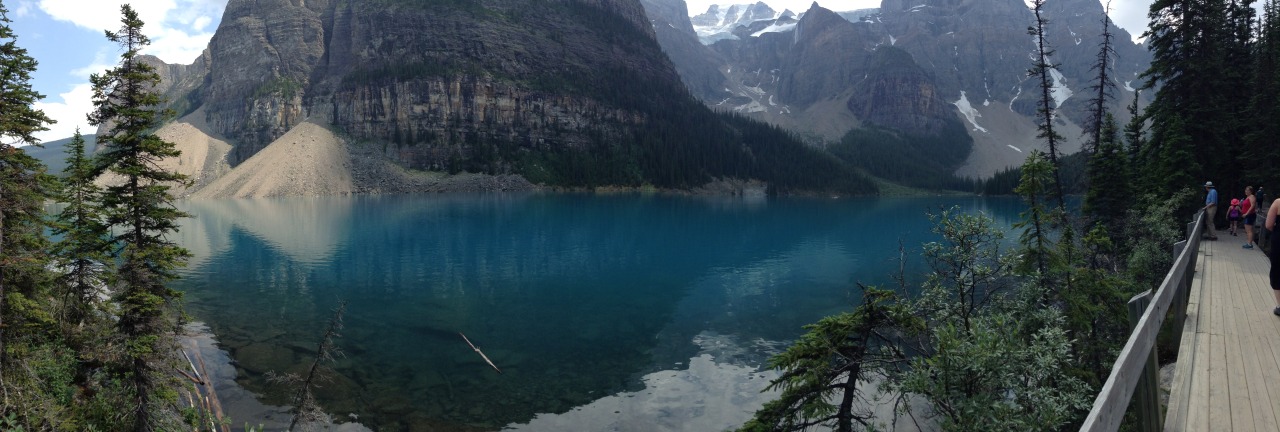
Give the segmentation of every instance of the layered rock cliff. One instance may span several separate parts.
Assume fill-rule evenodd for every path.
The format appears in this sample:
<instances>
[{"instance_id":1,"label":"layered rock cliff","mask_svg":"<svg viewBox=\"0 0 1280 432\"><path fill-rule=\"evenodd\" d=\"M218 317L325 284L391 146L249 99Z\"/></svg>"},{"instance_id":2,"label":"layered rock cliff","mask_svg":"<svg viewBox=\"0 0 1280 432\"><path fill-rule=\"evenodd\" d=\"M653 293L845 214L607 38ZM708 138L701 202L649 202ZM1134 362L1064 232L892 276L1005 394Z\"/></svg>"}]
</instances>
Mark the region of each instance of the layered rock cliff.
<instances>
[{"instance_id":1,"label":"layered rock cliff","mask_svg":"<svg viewBox=\"0 0 1280 432\"><path fill-rule=\"evenodd\" d=\"M572 146L586 140L579 132L599 120L633 121L641 115L605 105L591 87L591 78L611 70L625 70L642 80L670 85L674 95L679 82L670 65L650 49L654 32L635 1L566 1L544 2L494 1L481 4L444 2L430 5L397 1L350 2L269 0L265 1L232 0L210 45L212 74L199 92L213 129L237 142L233 163L242 162L307 118L325 122L361 140L378 140L417 145L428 141L427 151L407 150L392 153L413 167L438 169L452 153L469 151L465 140L517 139L533 145L551 140Z\"/></svg>"},{"instance_id":2,"label":"layered rock cliff","mask_svg":"<svg viewBox=\"0 0 1280 432\"><path fill-rule=\"evenodd\" d=\"M683 4L654 2L671 31L656 32L640 0L361 0L230 0L209 48L193 66L158 65L165 80L161 87L179 113L198 115L201 132L231 146L225 160L236 180L222 189L227 196L300 194L271 176L273 170L310 178L319 169L371 172L368 176L348 173L351 182L330 183L309 193L351 193L410 190L433 190L442 183L397 171L402 169L518 175L545 184L575 186L652 184L661 187L690 188L722 178L761 179L780 190L874 191L874 186L832 159L766 127L716 115L696 101L656 40L660 37L693 35ZM308 157L281 158L290 151L275 149L269 158L254 158L272 146L297 146L297 136L316 136L321 129L334 136L323 149L352 163L307 164ZM720 74L710 62L679 69L688 76L714 77ZM713 97L724 80L711 78L694 87L700 97ZM708 58L709 48L694 43L683 53L685 59ZM314 133L289 135L302 124ZM504 180L502 185L528 185Z\"/></svg>"}]
</instances>

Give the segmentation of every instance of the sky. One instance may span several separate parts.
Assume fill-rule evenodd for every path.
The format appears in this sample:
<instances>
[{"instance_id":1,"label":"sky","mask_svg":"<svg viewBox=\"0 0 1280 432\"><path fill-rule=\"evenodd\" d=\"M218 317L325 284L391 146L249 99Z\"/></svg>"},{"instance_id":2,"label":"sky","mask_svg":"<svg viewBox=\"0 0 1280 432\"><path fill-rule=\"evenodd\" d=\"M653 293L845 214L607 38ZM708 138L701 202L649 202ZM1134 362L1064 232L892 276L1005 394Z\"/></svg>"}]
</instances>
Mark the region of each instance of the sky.
<instances>
[{"instance_id":1,"label":"sky","mask_svg":"<svg viewBox=\"0 0 1280 432\"><path fill-rule=\"evenodd\" d=\"M116 65L122 50L105 39L104 31L120 29L120 0L0 0L8 10L10 25L17 36L17 43L40 63L31 80L32 87L46 97L36 107L58 122L47 131L37 134L37 138L47 141L70 137L78 126L85 135L94 132L84 116L92 109L89 75ZM227 0L133 0L132 4L144 23L143 31L151 38L153 44L143 53L155 55L169 63L191 64L205 48L217 27Z\"/></svg>"},{"instance_id":2,"label":"sky","mask_svg":"<svg viewBox=\"0 0 1280 432\"><path fill-rule=\"evenodd\" d=\"M9 11L8 16L21 46L40 63L30 83L46 98L36 106L58 122L47 131L36 135L45 142L71 136L77 127L85 134L94 132L84 116L92 109L89 75L112 66L117 62L121 51L105 39L104 30L117 30L120 26L120 0L0 0ZM145 24L143 30L152 40L152 45L143 53L155 55L170 64L190 64L201 54L219 23L227 0L133 0L133 5ZM1147 8L1151 0L1112 0L1113 20L1136 37L1145 29ZM879 7L879 0L828 0L818 2L824 7L838 11ZM808 9L813 0L764 0L775 10L790 9L798 13ZM712 4L748 3L752 0L686 0L692 15L703 12Z\"/></svg>"}]
</instances>

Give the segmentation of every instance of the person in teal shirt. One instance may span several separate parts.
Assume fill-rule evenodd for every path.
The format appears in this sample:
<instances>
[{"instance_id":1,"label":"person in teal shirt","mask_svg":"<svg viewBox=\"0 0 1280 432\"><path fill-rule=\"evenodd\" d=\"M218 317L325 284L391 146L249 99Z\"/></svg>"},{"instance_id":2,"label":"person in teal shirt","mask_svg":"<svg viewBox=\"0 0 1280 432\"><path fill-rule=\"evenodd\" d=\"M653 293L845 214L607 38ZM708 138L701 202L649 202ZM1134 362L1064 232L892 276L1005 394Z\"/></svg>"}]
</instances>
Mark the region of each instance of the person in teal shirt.
<instances>
[{"instance_id":1,"label":"person in teal shirt","mask_svg":"<svg viewBox=\"0 0 1280 432\"><path fill-rule=\"evenodd\" d=\"M1217 240L1216 232L1214 223L1214 219L1216 212L1216 205L1218 201L1218 195L1212 181L1207 181L1204 186L1207 192L1204 209L1205 212L1206 234L1205 238L1209 240Z\"/></svg>"}]
</instances>

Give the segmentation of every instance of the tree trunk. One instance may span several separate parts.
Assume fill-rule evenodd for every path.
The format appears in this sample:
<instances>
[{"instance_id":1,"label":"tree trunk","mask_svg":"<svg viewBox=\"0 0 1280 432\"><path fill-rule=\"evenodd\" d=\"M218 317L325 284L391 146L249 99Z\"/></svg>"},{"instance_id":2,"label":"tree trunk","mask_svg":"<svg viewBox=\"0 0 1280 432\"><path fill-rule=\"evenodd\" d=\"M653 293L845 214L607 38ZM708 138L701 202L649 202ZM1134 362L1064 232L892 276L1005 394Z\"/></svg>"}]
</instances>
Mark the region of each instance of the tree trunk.
<instances>
[{"instance_id":1,"label":"tree trunk","mask_svg":"<svg viewBox=\"0 0 1280 432\"><path fill-rule=\"evenodd\" d=\"M0 375L2 375L6 357L5 353L4 338L4 325L3 321L4 315L4 304L5 296L4 273L5 265L3 261L5 260L4 245L4 223L5 215L3 205L3 183L0 181ZM0 379L0 383L3 383L2 379ZM4 169L1 165L0 169Z\"/></svg>"},{"instance_id":2,"label":"tree trunk","mask_svg":"<svg viewBox=\"0 0 1280 432\"><path fill-rule=\"evenodd\" d=\"M853 432L853 416L852 409L856 392L856 388L857 378L860 372L860 365L854 365L853 369L849 373L846 381L841 403L838 409L837 416L838 421L836 430L840 432Z\"/></svg>"}]
</instances>

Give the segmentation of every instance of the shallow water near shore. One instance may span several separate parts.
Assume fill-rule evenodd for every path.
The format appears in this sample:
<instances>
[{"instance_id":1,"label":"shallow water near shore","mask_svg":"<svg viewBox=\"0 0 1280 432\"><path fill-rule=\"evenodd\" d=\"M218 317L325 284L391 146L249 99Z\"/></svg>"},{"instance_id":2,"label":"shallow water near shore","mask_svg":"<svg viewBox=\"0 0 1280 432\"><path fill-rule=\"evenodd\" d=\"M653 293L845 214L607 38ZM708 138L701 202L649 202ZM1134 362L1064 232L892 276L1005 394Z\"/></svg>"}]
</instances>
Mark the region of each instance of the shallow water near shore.
<instances>
[{"instance_id":1,"label":"shallow water near shore","mask_svg":"<svg viewBox=\"0 0 1280 432\"><path fill-rule=\"evenodd\" d=\"M926 213L954 205L990 216L1007 229L1022 208L1017 199L960 197L860 198L833 200L527 193L523 194L459 194L191 201L179 205L196 217L185 222L179 240L194 256L175 286L184 292L187 312L206 324L233 364L237 383L269 405L284 405L286 391L265 381L265 372L300 372L307 366L337 300L349 300L339 347L343 350L318 398L336 420L361 423L377 430L553 430L564 421L621 430L720 430L738 425L771 395L758 393L775 374L762 369L767 359L804 331L801 326L850 308L859 301L855 283L890 285L904 255L909 280L921 272L920 244L934 239ZM257 423L262 412L229 412L234 424ZM499 375L459 335L463 334L503 371Z\"/></svg>"}]
</instances>

